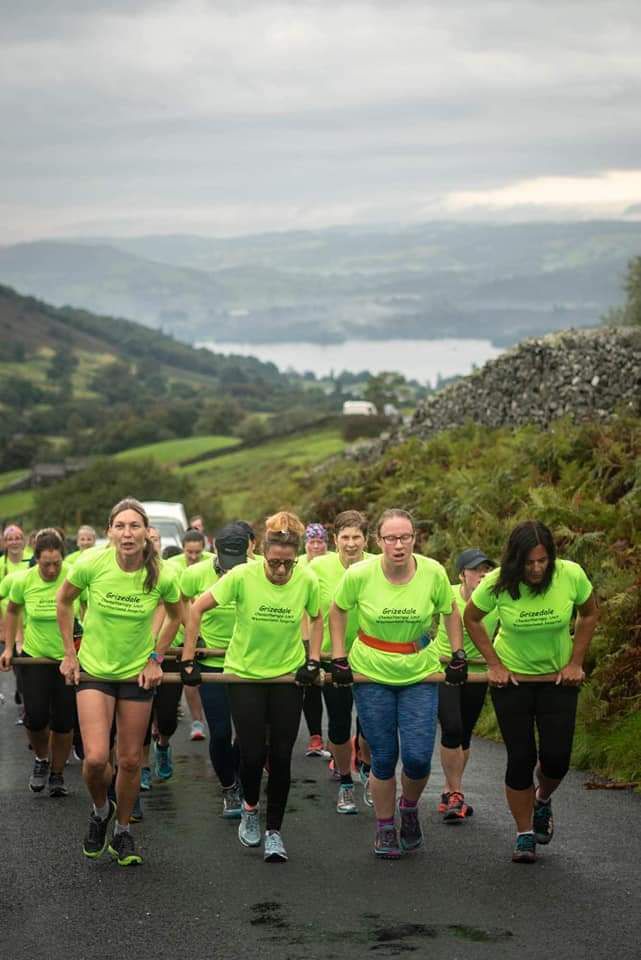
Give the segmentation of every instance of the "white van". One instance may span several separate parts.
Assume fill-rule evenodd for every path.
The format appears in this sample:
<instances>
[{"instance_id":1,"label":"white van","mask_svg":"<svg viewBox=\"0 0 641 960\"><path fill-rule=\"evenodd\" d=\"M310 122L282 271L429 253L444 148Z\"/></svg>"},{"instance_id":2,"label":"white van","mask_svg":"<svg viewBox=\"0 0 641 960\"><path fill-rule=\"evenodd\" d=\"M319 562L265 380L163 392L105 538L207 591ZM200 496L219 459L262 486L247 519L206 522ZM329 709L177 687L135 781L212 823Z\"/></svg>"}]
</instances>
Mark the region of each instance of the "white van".
<instances>
[{"instance_id":1,"label":"white van","mask_svg":"<svg viewBox=\"0 0 641 960\"><path fill-rule=\"evenodd\" d=\"M344 416L368 416L377 415L377 409L374 403L367 401L358 401L350 400L343 403L342 412Z\"/></svg>"},{"instance_id":2,"label":"white van","mask_svg":"<svg viewBox=\"0 0 641 960\"><path fill-rule=\"evenodd\" d=\"M158 501L150 501L141 503L149 518L150 525L156 528L160 534L162 550L171 544L182 548L182 539L187 529L188 519L183 504Z\"/></svg>"}]
</instances>

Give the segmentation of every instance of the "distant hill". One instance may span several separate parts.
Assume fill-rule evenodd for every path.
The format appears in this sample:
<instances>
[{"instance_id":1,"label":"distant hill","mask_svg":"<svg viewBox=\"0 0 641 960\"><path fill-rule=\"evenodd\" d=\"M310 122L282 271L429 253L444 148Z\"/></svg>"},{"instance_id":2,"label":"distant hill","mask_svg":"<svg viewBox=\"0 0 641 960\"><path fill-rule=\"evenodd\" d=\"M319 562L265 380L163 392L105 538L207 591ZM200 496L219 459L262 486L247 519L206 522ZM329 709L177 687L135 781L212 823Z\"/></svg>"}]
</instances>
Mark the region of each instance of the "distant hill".
<instances>
[{"instance_id":1,"label":"distant hill","mask_svg":"<svg viewBox=\"0 0 641 960\"><path fill-rule=\"evenodd\" d=\"M59 305L68 304L121 316L200 342L298 340L328 342L354 338L481 336L503 344L567 327L595 325L605 310L622 299L621 282L628 260L641 252L641 222L603 222L505 225L436 223L408 227L336 228L316 231L275 233L228 239L181 236L159 236L35 242L0 248L0 281Z\"/></svg>"}]
</instances>

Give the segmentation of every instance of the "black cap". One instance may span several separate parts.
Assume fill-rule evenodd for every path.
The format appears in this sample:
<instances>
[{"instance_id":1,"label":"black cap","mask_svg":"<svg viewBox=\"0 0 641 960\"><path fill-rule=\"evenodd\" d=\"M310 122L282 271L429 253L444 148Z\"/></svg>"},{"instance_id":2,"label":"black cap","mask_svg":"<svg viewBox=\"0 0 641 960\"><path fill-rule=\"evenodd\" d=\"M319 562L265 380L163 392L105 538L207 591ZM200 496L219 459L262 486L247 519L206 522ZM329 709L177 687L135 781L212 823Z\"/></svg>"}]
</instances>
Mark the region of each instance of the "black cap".
<instances>
[{"instance_id":1,"label":"black cap","mask_svg":"<svg viewBox=\"0 0 641 960\"><path fill-rule=\"evenodd\" d=\"M224 526L215 536L215 544L217 563L221 570L226 571L237 565L247 562L247 554L249 542L249 536L245 526L240 523L233 522Z\"/></svg>"},{"instance_id":2,"label":"black cap","mask_svg":"<svg viewBox=\"0 0 641 960\"><path fill-rule=\"evenodd\" d=\"M252 527L247 521L242 520L233 521L229 526L232 526L242 528L247 535L249 540L256 541L256 536L255 532Z\"/></svg>"},{"instance_id":3,"label":"black cap","mask_svg":"<svg viewBox=\"0 0 641 960\"><path fill-rule=\"evenodd\" d=\"M468 548L461 553L457 559L456 566L459 573L466 569L475 569L484 563L496 568L496 563L478 548Z\"/></svg>"}]
</instances>

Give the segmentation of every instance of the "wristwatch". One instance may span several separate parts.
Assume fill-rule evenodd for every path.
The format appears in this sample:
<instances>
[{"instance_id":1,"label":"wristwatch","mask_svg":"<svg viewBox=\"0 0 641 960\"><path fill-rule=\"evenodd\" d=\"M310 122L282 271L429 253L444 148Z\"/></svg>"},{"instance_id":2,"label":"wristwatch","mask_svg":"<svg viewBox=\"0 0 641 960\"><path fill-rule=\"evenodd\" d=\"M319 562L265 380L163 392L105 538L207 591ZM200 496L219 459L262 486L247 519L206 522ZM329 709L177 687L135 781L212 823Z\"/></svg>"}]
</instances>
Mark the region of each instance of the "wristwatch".
<instances>
[{"instance_id":1,"label":"wristwatch","mask_svg":"<svg viewBox=\"0 0 641 960\"><path fill-rule=\"evenodd\" d=\"M165 659L164 655L155 651L152 651L149 656L149 660L153 661L160 665Z\"/></svg>"}]
</instances>

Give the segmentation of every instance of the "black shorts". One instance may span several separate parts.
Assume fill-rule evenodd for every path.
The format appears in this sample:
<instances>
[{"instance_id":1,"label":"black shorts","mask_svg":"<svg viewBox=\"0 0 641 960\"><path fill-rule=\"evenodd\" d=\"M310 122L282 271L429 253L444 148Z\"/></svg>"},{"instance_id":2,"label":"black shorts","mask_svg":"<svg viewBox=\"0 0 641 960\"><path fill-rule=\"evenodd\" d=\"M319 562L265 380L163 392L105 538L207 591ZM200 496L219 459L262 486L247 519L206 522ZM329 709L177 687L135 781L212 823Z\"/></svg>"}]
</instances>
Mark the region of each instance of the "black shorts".
<instances>
[{"instance_id":1,"label":"black shorts","mask_svg":"<svg viewBox=\"0 0 641 960\"><path fill-rule=\"evenodd\" d=\"M97 690L117 700L140 701L148 701L152 700L155 694L155 689L151 689L147 690L139 686L137 682L125 681L104 681L97 679L82 682L78 688L78 694L85 690Z\"/></svg>"}]
</instances>

